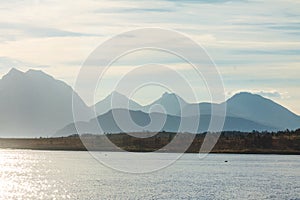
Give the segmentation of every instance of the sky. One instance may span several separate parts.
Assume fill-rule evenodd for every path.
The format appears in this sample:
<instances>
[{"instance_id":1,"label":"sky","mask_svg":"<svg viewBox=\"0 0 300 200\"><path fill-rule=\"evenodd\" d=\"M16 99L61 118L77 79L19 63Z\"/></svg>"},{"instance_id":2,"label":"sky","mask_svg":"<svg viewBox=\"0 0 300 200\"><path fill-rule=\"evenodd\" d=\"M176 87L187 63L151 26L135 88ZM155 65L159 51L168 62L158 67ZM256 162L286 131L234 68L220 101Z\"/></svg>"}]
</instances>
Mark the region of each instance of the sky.
<instances>
[{"instance_id":1,"label":"sky","mask_svg":"<svg viewBox=\"0 0 300 200\"><path fill-rule=\"evenodd\" d=\"M229 97L240 91L248 91L262 95L279 103L296 113L300 115L300 94L299 90L300 82L300 0L264 0L260 1L236 0L195 0L179 1L169 0L147 1L96 1L92 0L62 1L33 0L7 1L0 0L0 76L4 75L13 67L23 70L31 68L41 70L61 80L74 87L77 75L83 63L94 49L110 38L122 32L145 27L156 27L174 30L184 34L202 46L215 63L224 83L225 95ZM192 82L197 94L197 101L209 101L209 96L205 83L194 74L191 67L171 55L167 55L157 52L145 51L132 53L119 62L114 63L103 79L103 83L96 93L96 99L102 99L112 91L116 82L133 68L140 64L150 63L154 60L177 70L187 79ZM142 104L148 103L162 94L166 89L156 86L140 89L133 98ZM163 70L152 70L150 65L149 70L145 70L139 77L145 79L150 76L169 78ZM185 97L185 88L175 84L179 94ZM79 93L88 104L93 103L86 99L84 93Z\"/></svg>"}]
</instances>

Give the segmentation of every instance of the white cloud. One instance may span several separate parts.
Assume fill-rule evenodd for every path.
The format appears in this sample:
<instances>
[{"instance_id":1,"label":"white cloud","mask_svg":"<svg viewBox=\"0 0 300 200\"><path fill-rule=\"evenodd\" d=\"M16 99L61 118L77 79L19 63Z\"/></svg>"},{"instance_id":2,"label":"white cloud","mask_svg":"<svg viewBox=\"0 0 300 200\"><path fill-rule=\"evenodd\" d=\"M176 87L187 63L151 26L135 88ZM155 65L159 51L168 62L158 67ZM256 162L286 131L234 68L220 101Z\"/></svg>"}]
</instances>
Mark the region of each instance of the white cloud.
<instances>
[{"instance_id":1,"label":"white cloud","mask_svg":"<svg viewBox=\"0 0 300 200\"><path fill-rule=\"evenodd\" d=\"M230 91L226 93L227 97L229 98L235 94L242 92L248 92L253 94L257 94L264 97L274 99L283 99L290 98L290 95L289 97L288 92L282 92L274 90L256 90L242 89L240 90L234 91Z\"/></svg>"}]
</instances>

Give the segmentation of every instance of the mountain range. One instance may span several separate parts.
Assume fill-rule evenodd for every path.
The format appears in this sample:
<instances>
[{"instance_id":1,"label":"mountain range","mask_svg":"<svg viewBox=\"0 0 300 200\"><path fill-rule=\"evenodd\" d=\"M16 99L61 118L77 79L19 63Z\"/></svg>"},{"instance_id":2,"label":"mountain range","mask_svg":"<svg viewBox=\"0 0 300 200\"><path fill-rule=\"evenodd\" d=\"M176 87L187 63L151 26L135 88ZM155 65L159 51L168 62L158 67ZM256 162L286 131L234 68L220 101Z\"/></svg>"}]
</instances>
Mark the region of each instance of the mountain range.
<instances>
[{"instance_id":1,"label":"mountain range","mask_svg":"<svg viewBox=\"0 0 300 200\"><path fill-rule=\"evenodd\" d=\"M210 121L212 103L190 103L186 101L181 97L175 94L165 93L151 104L143 106L120 93L114 92L94 105L89 107L73 89L65 83L50 76L42 71L34 70L28 70L26 73L13 68L0 80L0 137L27 137L64 136L77 133L75 127L73 120L72 105L72 95L74 95L74 103L80 111L80 121L75 123L88 133L107 133L130 132L151 131L170 131L174 132L178 131L179 125L181 120L185 120L187 125L183 131L187 132L195 130L188 127L189 123L193 123L198 116L193 116L193 112L187 112L199 108L200 118L200 122L196 132L205 132ZM288 129L295 129L300 127L300 117L277 103L271 100L258 95L245 92L241 92L233 96L226 101L220 104L214 104L214 106L227 106L227 114L223 130L250 131L254 130L263 131L272 131ZM114 115L123 116L128 110L133 121L143 127L132 127L120 128L114 119ZM156 126L151 126L151 121L160 121L164 119L166 120L164 125L158 130ZM159 105L164 108L164 112L150 110L155 105ZM91 118L94 109L97 113L98 118ZM181 108L186 109L185 115L182 117ZM102 130L98 129L98 121L101 126ZM113 97L114 104L110 105Z\"/></svg>"}]
</instances>

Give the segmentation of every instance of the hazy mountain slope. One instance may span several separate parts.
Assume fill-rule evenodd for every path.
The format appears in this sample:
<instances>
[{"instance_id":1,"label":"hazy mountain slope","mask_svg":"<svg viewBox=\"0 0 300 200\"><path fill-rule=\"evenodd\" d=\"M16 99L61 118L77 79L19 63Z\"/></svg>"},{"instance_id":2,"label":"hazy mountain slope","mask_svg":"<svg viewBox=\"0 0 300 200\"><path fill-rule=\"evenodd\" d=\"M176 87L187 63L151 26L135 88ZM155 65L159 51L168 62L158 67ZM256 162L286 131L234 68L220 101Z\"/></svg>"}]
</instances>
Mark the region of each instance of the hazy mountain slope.
<instances>
[{"instance_id":1,"label":"hazy mountain slope","mask_svg":"<svg viewBox=\"0 0 300 200\"><path fill-rule=\"evenodd\" d=\"M228 112L235 116L247 119L264 124L282 129L295 129L300 127L300 117L293 113L287 109L271 100L258 95L245 92L237 94L227 100L227 108Z\"/></svg>"},{"instance_id":2,"label":"hazy mountain slope","mask_svg":"<svg viewBox=\"0 0 300 200\"><path fill-rule=\"evenodd\" d=\"M207 103L195 103L191 104L187 104L183 109L186 117L193 116L196 114L195 110L198 110L198 113L201 115L211 115L212 113L212 106L214 106L216 112L215 114L219 116L223 115L222 114L220 111L222 110L222 108L222 104L208 103ZM228 112L228 110L224 113L228 116L234 116ZM223 109L227 109L226 108L226 105L225 108L224 106Z\"/></svg>"},{"instance_id":3,"label":"hazy mountain slope","mask_svg":"<svg viewBox=\"0 0 300 200\"><path fill-rule=\"evenodd\" d=\"M112 109L119 108L127 109L132 110L141 110L142 108L143 107L134 101L129 99L124 95L120 93L116 92L114 92L112 93L104 99L100 101L90 108L97 110L96 111L96 113L99 115L103 114L107 112Z\"/></svg>"},{"instance_id":4,"label":"hazy mountain slope","mask_svg":"<svg viewBox=\"0 0 300 200\"><path fill-rule=\"evenodd\" d=\"M59 128L73 121L72 108L72 96L73 92L72 88L63 82L55 79L41 71L30 70L25 73L12 68L0 81L0 137L28 137L49 136L55 132ZM75 93L74 103L76 104L82 114L82 120L88 119L90 112L90 110L77 94Z\"/></svg>"},{"instance_id":5,"label":"hazy mountain slope","mask_svg":"<svg viewBox=\"0 0 300 200\"><path fill-rule=\"evenodd\" d=\"M185 107L187 104L187 102L183 99L177 95L172 93L168 93L166 92L158 99L152 103L143 107L142 111L149 113L152 106L157 105L159 105L165 110L166 114L180 116L181 114L181 108Z\"/></svg>"}]
</instances>

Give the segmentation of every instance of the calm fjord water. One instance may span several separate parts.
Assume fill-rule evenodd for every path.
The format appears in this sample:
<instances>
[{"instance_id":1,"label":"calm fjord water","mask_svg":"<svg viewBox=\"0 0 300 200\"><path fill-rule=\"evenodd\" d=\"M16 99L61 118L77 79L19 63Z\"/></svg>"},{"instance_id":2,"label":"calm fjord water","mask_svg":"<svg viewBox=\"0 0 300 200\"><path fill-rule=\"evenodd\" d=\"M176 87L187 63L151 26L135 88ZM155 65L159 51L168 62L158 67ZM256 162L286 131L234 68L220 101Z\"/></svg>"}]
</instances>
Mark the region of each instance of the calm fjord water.
<instances>
[{"instance_id":1,"label":"calm fjord water","mask_svg":"<svg viewBox=\"0 0 300 200\"><path fill-rule=\"evenodd\" d=\"M249 155L227 154L211 154L200 161L197 154L186 154L172 166L156 172L145 174L133 174L123 173L107 168L92 158L88 152L56 151L7 150L0 150L0 199L300 199L300 156L292 155ZM122 153L107 152L107 157L112 156L122 158ZM158 154L157 161L161 159L168 159L169 154Z\"/></svg>"}]
</instances>

